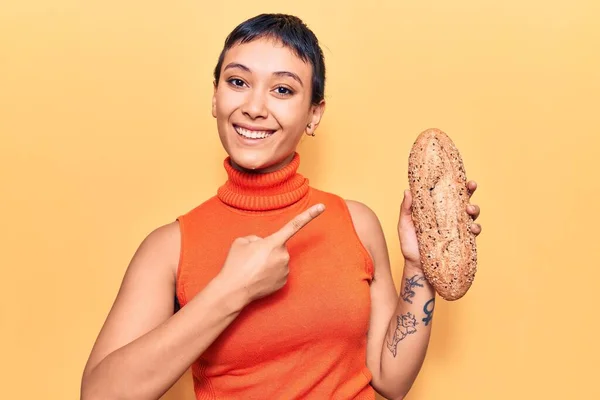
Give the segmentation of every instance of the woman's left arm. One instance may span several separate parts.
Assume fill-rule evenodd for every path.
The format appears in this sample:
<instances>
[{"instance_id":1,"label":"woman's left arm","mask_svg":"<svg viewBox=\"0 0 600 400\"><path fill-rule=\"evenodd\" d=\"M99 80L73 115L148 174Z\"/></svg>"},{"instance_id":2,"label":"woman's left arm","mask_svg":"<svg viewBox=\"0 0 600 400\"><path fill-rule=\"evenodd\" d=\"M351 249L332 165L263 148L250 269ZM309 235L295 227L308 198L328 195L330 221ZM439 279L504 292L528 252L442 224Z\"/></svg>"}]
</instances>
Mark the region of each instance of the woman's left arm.
<instances>
[{"instance_id":1,"label":"woman's left arm","mask_svg":"<svg viewBox=\"0 0 600 400\"><path fill-rule=\"evenodd\" d=\"M412 386L423 364L430 337L435 299L435 291L425 278L421 269L416 234L411 215L411 193L407 191L401 207L398 230L402 253L404 258L404 268L399 295L394 285L386 242L378 217L368 207L358 202L347 201L354 225L361 241L370 254L374 265L374 278L371 284L371 317L367 341L367 365L373 376L371 384L378 393L388 399L399 400L404 398ZM479 215L479 207L469 205L466 211L476 219ZM471 196L476 188L476 182L470 181L468 186ZM481 225L473 224L472 230L477 236L481 231Z\"/></svg>"}]
</instances>

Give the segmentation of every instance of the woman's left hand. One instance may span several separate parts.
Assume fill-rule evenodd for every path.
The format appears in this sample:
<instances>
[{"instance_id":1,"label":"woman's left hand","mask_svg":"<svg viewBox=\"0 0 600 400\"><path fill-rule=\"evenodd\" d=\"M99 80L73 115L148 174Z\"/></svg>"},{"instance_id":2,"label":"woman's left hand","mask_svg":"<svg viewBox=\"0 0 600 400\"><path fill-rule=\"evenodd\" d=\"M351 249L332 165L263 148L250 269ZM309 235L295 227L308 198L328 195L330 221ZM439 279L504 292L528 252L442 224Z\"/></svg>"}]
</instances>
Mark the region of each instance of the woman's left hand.
<instances>
[{"instance_id":1,"label":"woman's left hand","mask_svg":"<svg viewBox=\"0 0 600 400\"><path fill-rule=\"evenodd\" d=\"M398 233L401 246L401 250L405 260L405 264L417 268L421 268L419 252L416 231L411 217L412 207L412 199L410 190L405 190L401 208L398 226ZM476 205L468 204L466 210L468 214L472 216L474 221L477 219L480 213L480 208ZM467 186L470 200L477 187L476 181L468 181ZM471 230L477 237L481 232L481 225L474 222L471 226Z\"/></svg>"}]
</instances>

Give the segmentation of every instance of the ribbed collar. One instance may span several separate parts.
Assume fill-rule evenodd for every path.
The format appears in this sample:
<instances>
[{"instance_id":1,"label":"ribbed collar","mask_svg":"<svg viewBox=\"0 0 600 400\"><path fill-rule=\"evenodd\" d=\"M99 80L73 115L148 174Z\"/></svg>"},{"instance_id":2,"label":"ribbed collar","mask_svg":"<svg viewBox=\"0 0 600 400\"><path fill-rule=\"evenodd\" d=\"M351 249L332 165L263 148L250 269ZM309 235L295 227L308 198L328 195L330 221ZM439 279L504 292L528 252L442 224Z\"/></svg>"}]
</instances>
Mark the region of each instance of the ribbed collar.
<instances>
[{"instance_id":1,"label":"ribbed collar","mask_svg":"<svg viewBox=\"0 0 600 400\"><path fill-rule=\"evenodd\" d=\"M309 189L308 180L297 172L300 161L299 153L295 153L291 162L279 170L267 173L253 173L240 171L231 166L230 157L225 158L224 166L228 176L226 183L218 189L217 195L219 199L229 206L242 210L253 211L266 211L280 209L292 205L304 197Z\"/></svg>"}]
</instances>

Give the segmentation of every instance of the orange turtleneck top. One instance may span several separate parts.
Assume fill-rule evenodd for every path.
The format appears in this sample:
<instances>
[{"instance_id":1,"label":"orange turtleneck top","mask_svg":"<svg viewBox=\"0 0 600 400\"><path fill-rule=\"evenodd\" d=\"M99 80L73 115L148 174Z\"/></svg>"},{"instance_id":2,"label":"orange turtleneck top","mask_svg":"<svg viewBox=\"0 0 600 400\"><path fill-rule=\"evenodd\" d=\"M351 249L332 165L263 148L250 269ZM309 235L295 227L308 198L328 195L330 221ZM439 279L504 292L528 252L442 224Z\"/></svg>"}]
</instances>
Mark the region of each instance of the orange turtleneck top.
<instances>
[{"instance_id":1,"label":"orange turtleneck top","mask_svg":"<svg viewBox=\"0 0 600 400\"><path fill-rule=\"evenodd\" d=\"M232 242L237 237L250 235L267 236L278 230L296 215L316 203L324 203L327 209L286 243L290 256L288 281L284 287L270 295L250 303L191 366L196 399L344 399L375 399L375 393L370 384L372 376L366 365L366 343L370 312L370 285L373 275L373 266L369 255L357 236L346 202L340 197L310 187L308 180L297 172L300 160L297 152L291 162L279 171L263 174L241 172L233 168L227 158L223 164L229 177L215 196L178 218L182 236L182 244L177 277L176 297L182 307L209 283L220 271Z\"/></svg>"}]
</instances>

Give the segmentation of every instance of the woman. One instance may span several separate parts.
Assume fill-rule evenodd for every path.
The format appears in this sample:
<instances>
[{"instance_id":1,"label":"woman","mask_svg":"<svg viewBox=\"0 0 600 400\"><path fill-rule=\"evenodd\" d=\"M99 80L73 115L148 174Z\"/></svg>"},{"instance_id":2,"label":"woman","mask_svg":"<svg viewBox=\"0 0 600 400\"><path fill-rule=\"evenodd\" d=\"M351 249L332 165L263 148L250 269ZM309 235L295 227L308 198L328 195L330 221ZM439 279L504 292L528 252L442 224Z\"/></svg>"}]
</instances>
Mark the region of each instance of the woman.
<instances>
[{"instance_id":1,"label":"woman","mask_svg":"<svg viewBox=\"0 0 600 400\"><path fill-rule=\"evenodd\" d=\"M212 109L222 144L229 155L223 164L229 178L213 197L168 225L156 229L141 244L128 267L120 291L90 355L82 380L82 399L158 399L192 366L197 399L374 399L375 390L388 399L403 399L414 381L423 362L430 334L435 293L421 272L415 230L410 217L411 196L407 190L401 208L398 230L405 262L401 297L394 288L385 240L378 219L367 206L311 187L297 171L300 159L296 148L304 133L313 137L324 112L325 66L317 38L297 17L278 14L259 15L239 25L228 37L216 67ZM476 218L480 211L474 205L467 211ZM480 227L474 223L473 232L479 235ZM173 313L173 296L179 304ZM470 191L475 191L475 182L469 182Z\"/></svg>"}]
</instances>

